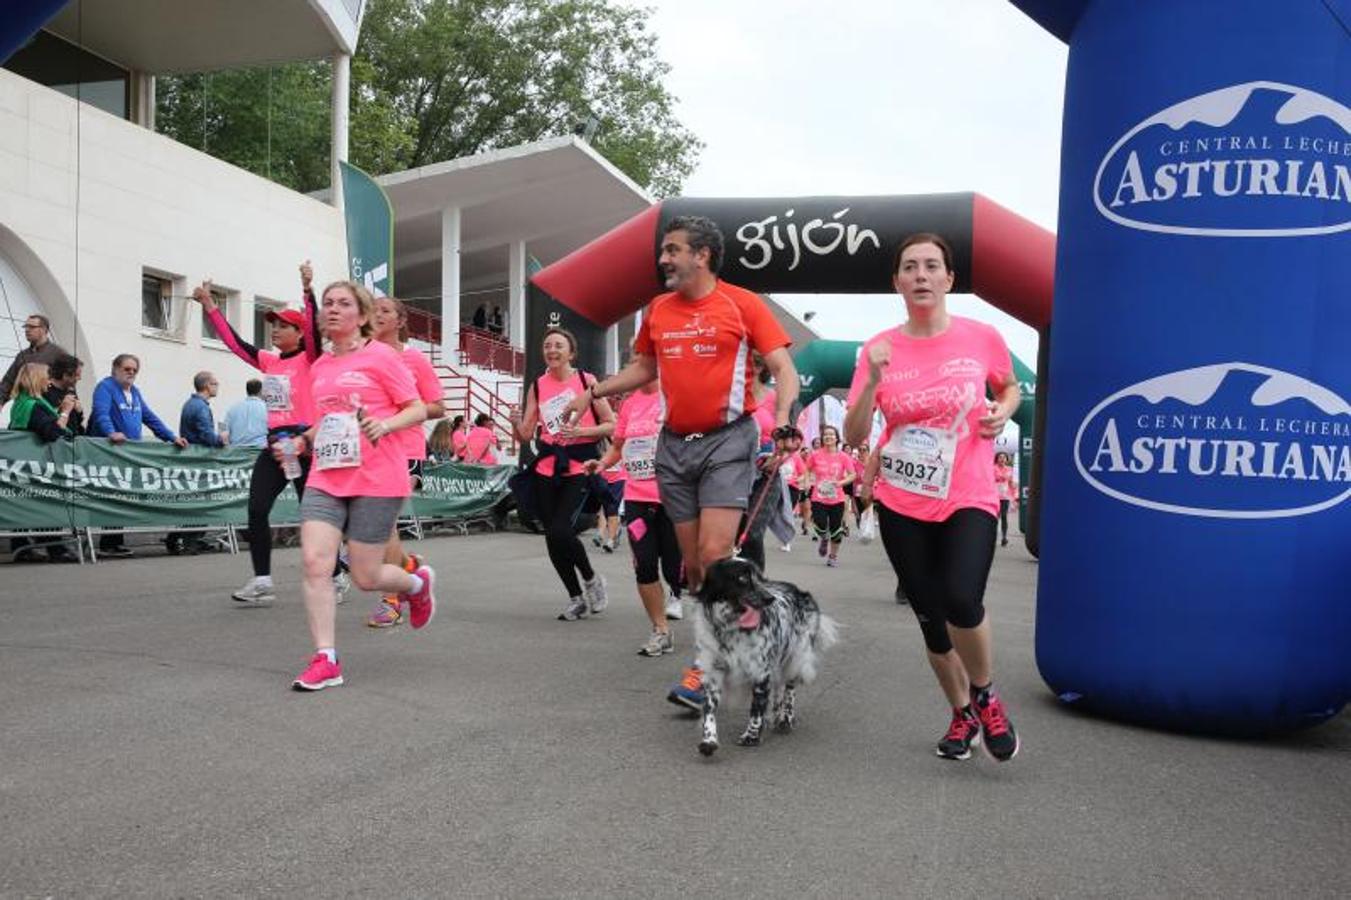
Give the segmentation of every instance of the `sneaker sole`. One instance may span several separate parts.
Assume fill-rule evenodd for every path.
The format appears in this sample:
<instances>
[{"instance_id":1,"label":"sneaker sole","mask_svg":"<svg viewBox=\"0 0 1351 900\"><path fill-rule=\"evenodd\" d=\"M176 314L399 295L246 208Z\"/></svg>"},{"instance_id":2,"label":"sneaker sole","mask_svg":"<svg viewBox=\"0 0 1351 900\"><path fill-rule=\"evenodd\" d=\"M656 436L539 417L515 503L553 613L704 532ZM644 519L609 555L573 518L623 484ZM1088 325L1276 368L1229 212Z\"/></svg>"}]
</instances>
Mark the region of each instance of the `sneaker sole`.
<instances>
[{"instance_id":1,"label":"sneaker sole","mask_svg":"<svg viewBox=\"0 0 1351 900\"><path fill-rule=\"evenodd\" d=\"M403 623L403 618L401 617L398 619L387 622L376 622L368 619L366 623L367 627L375 629L386 629L398 626Z\"/></svg>"},{"instance_id":2,"label":"sneaker sole","mask_svg":"<svg viewBox=\"0 0 1351 900\"><path fill-rule=\"evenodd\" d=\"M702 704L698 704L673 692L667 695L668 701L678 706L697 712L702 712Z\"/></svg>"},{"instance_id":3,"label":"sneaker sole","mask_svg":"<svg viewBox=\"0 0 1351 900\"><path fill-rule=\"evenodd\" d=\"M268 595L257 597L246 597L236 594L232 594L232 599L237 602L245 605L256 606L270 606L276 599L275 595Z\"/></svg>"},{"instance_id":4,"label":"sneaker sole","mask_svg":"<svg viewBox=\"0 0 1351 900\"><path fill-rule=\"evenodd\" d=\"M425 581L429 611L427 618L420 625L412 622L411 603L410 604L409 625L414 630L419 630L427 626L433 620L436 610L436 605L434 593L435 583L435 571L429 567L425 567L427 574Z\"/></svg>"},{"instance_id":5,"label":"sneaker sole","mask_svg":"<svg viewBox=\"0 0 1351 900\"><path fill-rule=\"evenodd\" d=\"M293 690L305 692L315 692L330 687L340 686L344 684L343 676L337 676L337 677L311 684L306 683L299 680L294 681L292 686Z\"/></svg>"},{"instance_id":6,"label":"sneaker sole","mask_svg":"<svg viewBox=\"0 0 1351 900\"><path fill-rule=\"evenodd\" d=\"M1015 744L1011 753L1005 757L1001 757L995 754L991 749L988 741L982 741L982 745L990 759L998 763L1012 760L1018 753L1021 747L1021 740L1015 730Z\"/></svg>"}]
</instances>

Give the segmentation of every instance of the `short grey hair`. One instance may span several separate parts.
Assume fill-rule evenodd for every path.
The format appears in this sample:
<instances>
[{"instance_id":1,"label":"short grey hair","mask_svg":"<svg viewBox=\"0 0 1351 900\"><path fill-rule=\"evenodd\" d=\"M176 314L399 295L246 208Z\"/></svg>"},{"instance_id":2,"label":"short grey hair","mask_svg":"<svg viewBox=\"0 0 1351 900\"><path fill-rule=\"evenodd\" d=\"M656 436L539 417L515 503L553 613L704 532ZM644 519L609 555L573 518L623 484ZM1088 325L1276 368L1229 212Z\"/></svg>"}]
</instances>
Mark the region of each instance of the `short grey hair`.
<instances>
[{"instance_id":1,"label":"short grey hair","mask_svg":"<svg viewBox=\"0 0 1351 900\"><path fill-rule=\"evenodd\" d=\"M193 381L193 386L195 391L200 392L206 388L214 378L211 372L203 370L195 374Z\"/></svg>"},{"instance_id":2,"label":"short grey hair","mask_svg":"<svg viewBox=\"0 0 1351 900\"><path fill-rule=\"evenodd\" d=\"M705 248L709 250L709 259L708 266L711 273L716 275L720 271L724 250L724 237L719 227L712 219L702 216L678 216L670 221L663 232L663 236L676 231L685 231L692 252Z\"/></svg>"}]
</instances>

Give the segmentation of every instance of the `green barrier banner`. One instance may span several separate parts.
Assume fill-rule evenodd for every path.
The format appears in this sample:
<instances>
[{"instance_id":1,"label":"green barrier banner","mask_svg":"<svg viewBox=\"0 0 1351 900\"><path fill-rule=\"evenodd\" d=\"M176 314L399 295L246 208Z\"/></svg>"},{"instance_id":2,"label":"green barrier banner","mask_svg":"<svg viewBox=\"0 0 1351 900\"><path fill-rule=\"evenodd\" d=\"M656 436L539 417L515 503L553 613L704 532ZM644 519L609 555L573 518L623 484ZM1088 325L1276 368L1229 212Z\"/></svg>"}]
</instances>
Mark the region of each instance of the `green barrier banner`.
<instances>
[{"instance_id":1,"label":"green barrier banner","mask_svg":"<svg viewBox=\"0 0 1351 900\"><path fill-rule=\"evenodd\" d=\"M130 442L116 446L103 439L82 438L45 444L28 432L0 431L0 530L101 527L174 527L190 525L245 524L247 517L247 495L258 450L190 447L182 450L161 442ZM485 467L445 464L424 469L424 492L413 499L413 510L418 517L458 519L485 514L509 492L506 483L513 470L510 466ZM298 504L290 487L279 498L271 520L277 523L298 521Z\"/></svg>"}]
</instances>

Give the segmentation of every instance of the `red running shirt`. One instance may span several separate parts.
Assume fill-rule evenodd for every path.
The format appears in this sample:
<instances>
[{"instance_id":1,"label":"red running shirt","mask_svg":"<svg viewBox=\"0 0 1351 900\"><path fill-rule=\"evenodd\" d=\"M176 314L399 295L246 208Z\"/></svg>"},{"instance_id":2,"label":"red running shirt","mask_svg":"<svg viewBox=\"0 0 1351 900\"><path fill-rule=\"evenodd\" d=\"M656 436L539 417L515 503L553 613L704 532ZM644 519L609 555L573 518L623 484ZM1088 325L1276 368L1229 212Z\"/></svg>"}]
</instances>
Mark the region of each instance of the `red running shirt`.
<instances>
[{"instance_id":1,"label":"red running shirt","mask_svg":"<svg viewBox=\"0 0 1351 900\"><path fill-rule=\"evenodd\" d=\"M667 414L666 425L677 434L707 433L755 411L757 405L752 394L752 349L763 355L791 345L790 339L762 299L754 293L718 279L712 292L695 301L673 292L656 296L645 314L634 344L637 352L655 357Z\"/></svg>"}]
</instances>

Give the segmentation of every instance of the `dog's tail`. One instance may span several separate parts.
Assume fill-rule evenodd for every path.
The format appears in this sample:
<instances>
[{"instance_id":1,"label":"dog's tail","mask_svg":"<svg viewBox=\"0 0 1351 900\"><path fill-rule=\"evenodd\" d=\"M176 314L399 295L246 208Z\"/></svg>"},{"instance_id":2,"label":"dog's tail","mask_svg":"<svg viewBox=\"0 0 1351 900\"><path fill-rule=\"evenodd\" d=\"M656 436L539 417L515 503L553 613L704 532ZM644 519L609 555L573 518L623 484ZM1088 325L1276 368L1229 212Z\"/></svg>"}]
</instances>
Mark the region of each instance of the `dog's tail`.
<instances>
[{"instance_id":1,"label":"dog's tail","mask_svg":"<svg viewBox=\"0 0 1351 900\"><path fill-rule=\"evenodd\" d=\"M819 651L824 651L839 641L839 626L838 622L822 612L819 619L819 626L813 640L813 648Z\"/></svg>"}]
</instances>

